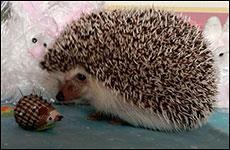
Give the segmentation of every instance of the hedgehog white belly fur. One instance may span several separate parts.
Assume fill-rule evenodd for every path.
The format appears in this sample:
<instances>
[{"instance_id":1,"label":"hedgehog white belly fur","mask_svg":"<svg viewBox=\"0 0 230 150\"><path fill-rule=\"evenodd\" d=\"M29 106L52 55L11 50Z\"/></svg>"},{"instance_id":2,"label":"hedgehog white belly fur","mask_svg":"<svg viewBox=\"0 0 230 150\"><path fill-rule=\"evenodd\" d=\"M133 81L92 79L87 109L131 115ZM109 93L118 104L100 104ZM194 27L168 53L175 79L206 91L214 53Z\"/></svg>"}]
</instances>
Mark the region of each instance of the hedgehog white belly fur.
<instances>
[{"instance_id":1,"label":"hedgehog white belly fur","mask_svg":"<svg viewBox=\"0 0 230 150\"><path fill-rule=\"evenodd\" d=\"M190 129L198 127L207 121L208 116L212 113L217 92L216 68L214 64L213 55L202 35L202 32L192 25L185 19L169 12L149 9L147 10L124 10L104 11L88 15L84 15L78 20L69 25L65 29L45 55L44 60L40 63L42 68L50 72L56 73L75 74L79 72L83 72L89 81L89 88L86 95L92 105L98 110L118 116L122 119L136 126L140 126L152 129L169 130L175 130Z\"/></svg>"}]
</instances>

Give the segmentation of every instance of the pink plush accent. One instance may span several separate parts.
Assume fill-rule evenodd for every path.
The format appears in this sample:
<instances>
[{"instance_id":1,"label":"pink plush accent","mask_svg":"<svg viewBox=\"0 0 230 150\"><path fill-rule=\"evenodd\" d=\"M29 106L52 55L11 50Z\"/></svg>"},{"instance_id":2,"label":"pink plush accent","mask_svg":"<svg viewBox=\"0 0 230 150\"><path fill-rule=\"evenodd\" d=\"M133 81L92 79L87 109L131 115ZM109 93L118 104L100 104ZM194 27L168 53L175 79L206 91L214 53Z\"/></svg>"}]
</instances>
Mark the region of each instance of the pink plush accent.
<instances>
[{"instance_id":1,"label":"pink plush accent","mask_svg":"<svg viewBox=\"0 0 230 150\"><path fill-rule=\"evenodd\" d=\"M37 45L28 50L31 55L35 58L37 58L35 59L41 58L41 55L42 57L45 51L45 49L42 45L38 44Z\"/></svg>"},{"instance_id":2,"label":"pink plush accent","mask_svg":"<svg viewBox=\"0 0 230 150\"><path fill-rule=\"evenodd\" d=\"M39 10L38 6L39 7L41 3L41 1L21 1L23 8L34 18L38 17L39 15L37 10Z\"/></svg>"},{"instance_id":3,"label":"pink plush accent","mask_svg":"<svg viewBox=\"0 0 230 150\"><path fill-rule=\"evenodd\" d=\"M58 36L59 32L59 29L57 24L55 20L53 20L55 19L48 16L46 16L42 18L39 20L39 23L46 33L50 36L54 38Z\"/></svg>"},{"instance_id":4,"label":"pink plush accent","mask_svg":"<svg viewBox=\"0 0 230 150\"><path fill-rule=\"evenodd\" d=\"M40 13L41 7L42 1L22 1L22 4L23 8L27 11L30 16L31 21L32 21L37 24L39 24L41 28L49 34L49 36L54 37L56 37L58 34L58 26L54 18L51 18L53 17L43 15L41 11Z\"/></svg>"}]
</instances>

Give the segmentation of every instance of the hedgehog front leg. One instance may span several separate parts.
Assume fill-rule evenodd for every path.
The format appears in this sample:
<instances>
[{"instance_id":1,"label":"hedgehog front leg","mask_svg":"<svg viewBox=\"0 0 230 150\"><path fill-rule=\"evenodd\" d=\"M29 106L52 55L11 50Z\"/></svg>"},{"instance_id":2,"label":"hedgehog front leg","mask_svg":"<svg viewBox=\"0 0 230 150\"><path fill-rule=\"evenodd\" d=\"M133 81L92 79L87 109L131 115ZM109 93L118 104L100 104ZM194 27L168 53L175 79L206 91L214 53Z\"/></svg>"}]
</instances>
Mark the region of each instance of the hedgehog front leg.
<instances>
[{"instance_id":1,"label":"hedgehog front leg","mask_svg":"<svg viewBox=\"0 0 230 150\"><path fill-rule=\"evenodd\" d=\"M98 121L105 120L103 118L106 116L101 112L97 111L97 112L92 113L86 118L89 120Z\"/></svg>"},{"instance_id":2,"label":"hedgehog front leg","mask_svg":"<svg viewBox=\"0 0 230 150\"><path fill-rule=\"evenodd\" d=\"M113 118L109 121L110 124L115 125L127 125L128 123L117 117Z\"/></svg>"},{"instance_id":3,"label":"hedgehog front leg","mask_svg":"<svg viewBox=\"0 0 230 150\"><path fill-rule=\"evenodd\" d=\"M126 122L122 120L118 117L113 117L115 116L108 115L102 112L98 112L100 111L92 113L86 118L89 120L97 121L101 121L104 120L109 122L110 124L115 125L120 125L127 124Z\"/></svg>"}]
</instances>

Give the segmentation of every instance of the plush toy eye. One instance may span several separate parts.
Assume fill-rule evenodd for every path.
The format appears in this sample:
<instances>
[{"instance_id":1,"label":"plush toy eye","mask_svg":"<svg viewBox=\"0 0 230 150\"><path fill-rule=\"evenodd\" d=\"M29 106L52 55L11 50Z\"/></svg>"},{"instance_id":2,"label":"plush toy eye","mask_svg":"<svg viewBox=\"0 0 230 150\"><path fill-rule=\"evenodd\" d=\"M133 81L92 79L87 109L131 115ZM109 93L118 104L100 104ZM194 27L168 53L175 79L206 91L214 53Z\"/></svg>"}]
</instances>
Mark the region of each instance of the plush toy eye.
<instances>
[{"instance_id":1,"label":"plush toy eye","mask_svg":"<svg viewBox=\"0 0 230 150\"><path fill-rule=\"evenodd\" d=\"M42 45L45 47L47 47L47 44L45 43Z\"/></svg>"},{"instance_id":2,"label":"plush toy eye","mask_svg":"<svg viewBox=\"0 0 230 150\"><path fill-rule=\"evenodd\" d=\"M224 53L220 53L219 55L220 57L224 55Z\"/></svg>"},{"instance_id":3,"label":"plush toy eye","mask_svg":"<svg viewBox=\"0 0 230 150\"><path fill-rule=\"evenodd\" d=\"M37 42L37 39L36 38L32 38L32 42L35 43Z\"/></svg>"},{"instance_id":4,"label":"plush toy eye","mask_svg":"<svg viewBox=\"0 0 230 150\"><path fill-rule=\"evenodd\" d=\"M76 75L77 79L78 79L82 81L84 81L86 78L86 76L80 73L79 73Z\"/></svg>"}]
</instances>

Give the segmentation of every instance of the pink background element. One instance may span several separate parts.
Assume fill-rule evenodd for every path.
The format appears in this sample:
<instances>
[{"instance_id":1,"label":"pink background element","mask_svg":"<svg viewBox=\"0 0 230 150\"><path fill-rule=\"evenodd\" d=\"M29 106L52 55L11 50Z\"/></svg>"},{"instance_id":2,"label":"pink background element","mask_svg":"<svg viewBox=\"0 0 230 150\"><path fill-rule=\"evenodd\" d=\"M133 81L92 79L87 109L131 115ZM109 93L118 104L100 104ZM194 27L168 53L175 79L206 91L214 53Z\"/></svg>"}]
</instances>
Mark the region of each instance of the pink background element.
<instances>
[{"instance_id":1,"label":"pink background element","mask_svg":"<svg viewBox=\"0 0 230 150\"><path fill-rule=\"evenodd\" d=\"M225 22L229 14L230 13L214 13L198 12L182 12L183 15L188 16L191 18L191 21L199 25L201 28L202 29L204 28L205 24L209 18L213 16L217 16L220 20L222 24L222 26Z\"/></svg>"}]
</instances>

